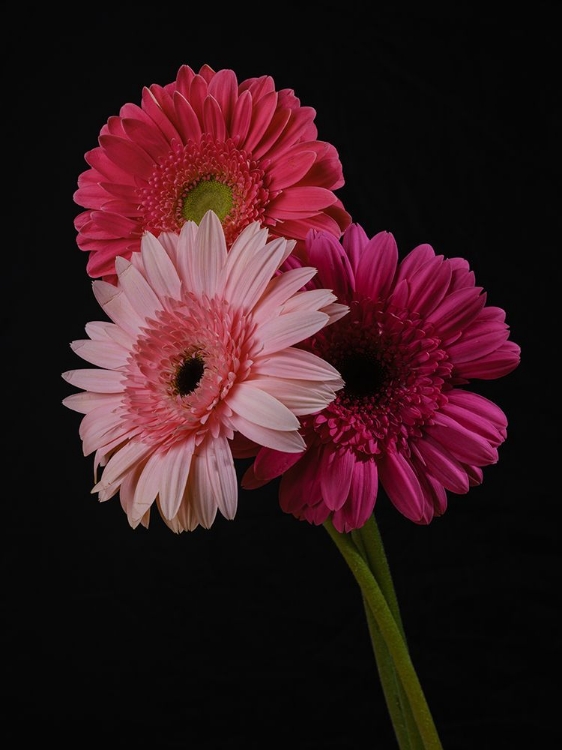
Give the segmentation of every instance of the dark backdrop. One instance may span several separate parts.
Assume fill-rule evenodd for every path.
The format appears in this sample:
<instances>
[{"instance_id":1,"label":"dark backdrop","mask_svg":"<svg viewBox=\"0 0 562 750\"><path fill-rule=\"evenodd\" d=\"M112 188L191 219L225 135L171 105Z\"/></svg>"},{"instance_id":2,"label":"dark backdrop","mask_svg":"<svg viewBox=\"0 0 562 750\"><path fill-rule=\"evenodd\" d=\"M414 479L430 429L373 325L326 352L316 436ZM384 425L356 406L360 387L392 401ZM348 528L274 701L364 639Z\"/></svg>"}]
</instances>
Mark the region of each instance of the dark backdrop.
<instances>
[{"instance_id":1,"label":"dark backdrop","mask_svg":"<svg viewBox=\"0 0 562 750\"><path fill-rule=\"evenodd\" d=\"M66 747L124 739L126 747L181 748L396 748L371 651L358 587L327 533L280 512L274 484L264 491L240 492L238 517L232 523L219 518L210 530L176 536L154 517L150 530L131 530L116 498L102 505L91 493L93 461L82 456L77 415L60 404L71 390L59 373L81 365L69 346L100 313L85 272L86 257L75 244L73 191L103 123L127 101L139 103L142 85L172 82L181 63L233 68L240 79L270 73L278 88L293 88L303 104L316 107L319 136L337 146L347 182L339 195L366 232L393 231L402 254L425 241L443 255L467 257L492 304L505 308L513 339L523 347L521 367L500 381L475 386L507 412L510 428L497 465L485 469L483 484L465 496L451 496L447 513L425 528L409 523L381 497L375 510L392 570L413 659L446 750L552 747L559 734L560 576L558 452L559 392L560 168L560 100L557 23L548 3L535 3L526 11L415 9L354 12L330 2L313 11L271 7L266 16L237 6L120 11L86 8L80 22L57 11L16 11L5 27L3 104L4 146L3 294L4 472L2 535L4 604L3 727L8 747L20 747L34 736Z\"/></svg>"}]
</instances>

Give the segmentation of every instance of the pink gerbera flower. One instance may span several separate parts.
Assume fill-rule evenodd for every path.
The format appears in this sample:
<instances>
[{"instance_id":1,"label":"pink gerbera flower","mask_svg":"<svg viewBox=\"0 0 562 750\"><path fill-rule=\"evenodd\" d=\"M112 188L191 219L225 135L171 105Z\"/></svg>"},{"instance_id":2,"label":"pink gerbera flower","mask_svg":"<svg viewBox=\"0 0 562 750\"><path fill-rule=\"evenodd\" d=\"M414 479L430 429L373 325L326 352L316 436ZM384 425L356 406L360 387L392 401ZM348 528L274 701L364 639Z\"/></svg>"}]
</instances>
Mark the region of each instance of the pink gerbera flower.
<instances>
[{"instance_id":1,"label":"pink gerbera flower","mask_svg":"<svg viewBox=\"0 0 562 750\"><path fill-rule=\"evenodd\" d=\"M198 225L188 220L178 234L164 233L158 239L148 232L142 238L140 251L130 258L116 258L117 285L99 279L93 282L94 295L112 322L91 322L85 327L89 338L71 343L76 354L97 367L64 372L65 380L83 390L64 399L64 405L84 415L79 428L85 456L95 452L95 491L103 502L118 493L131 526L148 525L151 505L155 502L166 524L176 532L211 526L218 510L227 518L234 518L237 505L237 482L230 442L237 432L260 445L289 454L304 450L298 417L323 409L343 384L339 373L328 363L295 345L347 311L328 289L301 291L317 269L300 267L281 274L277 271L293 249L294 242L280 238L269 240L268 231L255 221L246 227L228 251L225 234L217 214L209 210Z\"/></svg>"},{"instance_id":2,"label":"pink gerbera flower","mask_svg":"<svg viewBox=\"0 0 562 750\"><path fill-rule=\"evenodd\" d=\"M222 221L228 247L246 225L256 221L269 228L271 237L281 236L297 240L296 253L310 228L321 229L339 237L351 220L333 191L344 185L341 162L334 145L318 140L314 108L301 106L291 89L276 90L270 75L238 82L234 71L227 69L217 71L204 64L198 73L183 64L174 82L161 86L154 84L143 90L141 105L128 103L102 127L97 147L84 155L90 168L80 175L74 201L85 209L75 220L78 247L89 253L87 271L90 276L115 281L114 261L118 255L127 258L140 249L142 233L178 232L188 219L198 223L207 210L212 209Z\"/></svg>"},{"instance_id":3,"label":"pink gerbera flower","mask_svg":"<svg viewBox=\"0 0 562 750\"><path fill-rule=\"evenodd\" d=\"M296 454L281 453L270 447L262 447L243 478L243 486L253 489L280 475L280 504L284 510L317 525L330 517L337 531L345 532L362 527L374 509L379 483L398 510L413 522L426 524L447 509L447 491L461 494L482 481L482 467L497 462L499 445L505 440L507 421L503 412L492 402L462 387L474 379L494 379L506 375L519 364L520 348L510 341L503 309L486 305L486 297L464 259L438 256L428 244L418 246L400 262L394 236L383 231L370 239L359 225L353 224L345 231L341 242L326 233L311 232L307 241L308 260L319 269L315 282L333 289L340 300L350 306L349 314L310 337L302 346L333 364L342 374L346 385L322 412L301 418L307 451ZM296 257L286 262L298 266Z\"/></svg>"}]
</instances>

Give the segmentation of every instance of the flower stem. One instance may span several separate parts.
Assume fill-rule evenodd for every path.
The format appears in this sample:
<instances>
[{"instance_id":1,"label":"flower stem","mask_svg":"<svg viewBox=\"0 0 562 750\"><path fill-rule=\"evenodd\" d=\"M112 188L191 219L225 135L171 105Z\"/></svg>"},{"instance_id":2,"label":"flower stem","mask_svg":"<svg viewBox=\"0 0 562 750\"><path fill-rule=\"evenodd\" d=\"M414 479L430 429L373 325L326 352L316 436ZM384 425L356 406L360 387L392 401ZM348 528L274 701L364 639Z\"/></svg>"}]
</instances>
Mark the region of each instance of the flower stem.
<instances>
[{"instance_id":1,"label":"flower stem","mask_svg":"<svg viewBox=\"0 0 562 750\"><path fill-rule=\"evenodd\" d=\"M335 529L330 518L323 524L340 551L359 585L370 612L385 644L409 704L421 741L423 750L442 750L442 746L417 675L412 663L403 635L382 592L376 579L369 566L362 556L349 534L341 533ZM391 717L398 739L404 736L404 728L401 719L397 718L393 710ZM408 745L401 744L401 750L406 750ZM376 649L377 638L372 646Z\"/></svg>"},{"instance_id":2,"label":"flower stem","mask_svg":"<svg viewBox=\"0 0 562 750\"><path fill-rule=\"evenodd\" d=\"M423 744L407 698L399 679L384 639L364 596L363 597L366 617L378 671L387 706L399 745L400 750L423 750ZM398 604L387 560L378 528L373 515L366 524L360 528L351 532L351 537L363 558L369 566L385 598L405 642L406 641L399 611Z\"/></svg>"}]
</instances>

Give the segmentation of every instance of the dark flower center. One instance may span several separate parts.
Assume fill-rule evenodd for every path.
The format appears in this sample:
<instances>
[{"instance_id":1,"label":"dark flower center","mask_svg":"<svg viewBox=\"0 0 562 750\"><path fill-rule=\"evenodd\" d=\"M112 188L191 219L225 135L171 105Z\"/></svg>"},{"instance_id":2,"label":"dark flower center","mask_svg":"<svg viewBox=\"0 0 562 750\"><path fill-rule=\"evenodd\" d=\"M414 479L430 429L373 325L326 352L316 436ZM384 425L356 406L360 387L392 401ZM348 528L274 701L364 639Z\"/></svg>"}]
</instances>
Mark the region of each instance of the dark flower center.
<instances>
[{"instance_id":1,"label":"dark flower center","mask_svg":"<svg viewBox=\"0 0 562 750\"><path fill-rule=\"evenodd\" d=\"M176 374L174 385L177 392L180 396L186 396L193 392L196 388L204 372L204 362L200 356L193 356L184 360Z\"/></svg>"},{"instance_id":2,"label":"dark flower center","mask_svg":"<svg viewBox=\"0 0 562 750\"><path fill-rule=\"evenodd\" d=\"M381 387L384 381L384 372L378 360L370 353L359 353L355 352L343 361L338 363L337 366L345 382L344 393L349 396L356 397L372 396L376 394Z\"/></svg>"}]
</instances>

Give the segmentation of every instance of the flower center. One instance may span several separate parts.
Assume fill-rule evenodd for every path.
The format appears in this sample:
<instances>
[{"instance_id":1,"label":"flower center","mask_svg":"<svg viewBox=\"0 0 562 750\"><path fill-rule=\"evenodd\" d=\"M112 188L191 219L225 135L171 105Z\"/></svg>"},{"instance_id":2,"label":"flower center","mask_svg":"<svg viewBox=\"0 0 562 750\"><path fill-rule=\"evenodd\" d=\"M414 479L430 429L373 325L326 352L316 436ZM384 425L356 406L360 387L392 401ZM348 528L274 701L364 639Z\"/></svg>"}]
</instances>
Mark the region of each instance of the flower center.
<instances>
[{"instance_id":1,"label":"flower center","mask_svg":"<svg viewBox=\"0 0 562 750\"><path fill-rule=\"evenodd\" d=\"M420 435L423 428L446 400L447 384L451 377L452 365L431 329L416 314L388 307L383 303L368 299L351 302L349 314L321 331L307 343L307 348L335 366L342 375L345 385L334 401L318 414L303 418L303 428L310 436L313 432L322 443L330 442L350 448L360 455L371 456L397 449L407 451L410 438Z\"/></svg>"},{"instance_id":2,"label":"flower center","mask_svg":"<svg viewBox=\"0 0 562 750\"><path fill-rule=\"evenodd\" d=\"M348 396L355 397L371 396L376 394L381 387L384 381L384 371L379 362L373 353L368 353L354 352L351 356L344 359L343 361L335 363L336 368L339 370L345 382L344 391Z\"/></svg>"},{"instance_id":3,"label":"flower center","mask_svg":"<svg viewBox=\"0 0 562 750\"><path fill-rule=\"evenodd\" d=\"M227 185L212 178L200 182L192 189L188 191L183 201L183 207L181 212L184 219L194 221L199 224L205 213L209 210L213 210L218 216L222 223L233 206L233 197L231 188Z\"/></svg>"},{"instance_id":4,"label":"flower center","mask_svg":"<svg viewBox=\"0 0 562 750\"><path fill-rule=\"evenodd\" d=\"M204 372L204 362L199 353L194 353L185 359L178 369L174 382L174 387L179 396L185 396L193 392L196 388Z\"/></svg>"},{"instance_id":5,"label":"flower center","mask_svg":"<svg viewBox=\"0 0 562 750\"><path fill-rule=\"evenodd\" d=\"M198 142L190 141L184 145L174 141L168 154L160 159L151 176L139 192L139 207L142 231L148 231L157 236L163 232L178 233L185 221L192 220L199 223L206 211L211 209L218 215L222 223L228 247L249 223L256 221L266 222L266 207L275 194L270 192L266 185L266 175L262 167L243 150L238 148L232 138L222 142L204 134Z\"/></svg>"}]
</instances>

